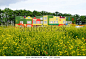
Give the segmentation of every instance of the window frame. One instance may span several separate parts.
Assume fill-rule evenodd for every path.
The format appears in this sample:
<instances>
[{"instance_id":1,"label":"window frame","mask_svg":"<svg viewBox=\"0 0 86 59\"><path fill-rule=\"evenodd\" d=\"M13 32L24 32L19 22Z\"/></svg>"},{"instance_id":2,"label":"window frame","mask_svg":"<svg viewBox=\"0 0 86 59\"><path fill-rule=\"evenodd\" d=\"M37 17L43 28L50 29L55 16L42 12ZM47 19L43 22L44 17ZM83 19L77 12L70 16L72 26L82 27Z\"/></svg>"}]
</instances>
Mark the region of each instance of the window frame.
<instances>
[{"instance_id":1,"label":"window frame","mask_svg":"<svg viewBox=\"0 0 86 59\"><path fill-rule=\"evenodd\" d=\"M47 17L44 17L44 20L47 20Z\"/></svg>"},{"instance_id":2,"label":"window frame","mask_svg":"<svg viewBox=\"0 0 86 59\"><path fill-rule=\"evenodd\" d=\"M21 21L19 22L23 24L23 21Z\"/></svg>"},{"instance_id":3,"label":"window frame","mask_svg":"<svg viewBox=\"0 0 86 59\"><path fill-rule=\"evenodd\" d=\"M37 24L40 24L40 21L37 21Z\"/></svg>"},{"instance_id":4,"label":"window frame","mask_svg":"<svg viewBox=\"0 0 86 59\"><path fill-rule=\"evenodd\" d=\"M58 23L58 21L55 22Z\"/></svg>"},{"instance_id":5,"label":"window frame","mask_svg":"<svg viewBox=\"0 0 86 59\"><path fill-rule=\"evenodd\" d=\"M44 21L44 25L45 24L47 24L47 21ZM45 23L45 22L46 22L46 23Z\"/></svg>"},{"instance_id":6,"label":"window frame","mask_svg":"<svg viewBox=\"0 0 86 59\"><path fill-rule=\"evenodd\" d=\"M33 25L34 24L36 24L36 21L33 21ZM34 22L35 22L35 23L34 23Z\"/></svg>"},{"instance_id":7,"label":"window frame","mask_svg":"<svg viewBox=\"0 0 86 59\"><path fill-rule=\"evenodd\" d=\"M31 24L31 23L32 22L30 21L27 21L27 25L28 24ZM29 23L28 22L30 22L30 23Z\"/></svg>"}]
</instances>

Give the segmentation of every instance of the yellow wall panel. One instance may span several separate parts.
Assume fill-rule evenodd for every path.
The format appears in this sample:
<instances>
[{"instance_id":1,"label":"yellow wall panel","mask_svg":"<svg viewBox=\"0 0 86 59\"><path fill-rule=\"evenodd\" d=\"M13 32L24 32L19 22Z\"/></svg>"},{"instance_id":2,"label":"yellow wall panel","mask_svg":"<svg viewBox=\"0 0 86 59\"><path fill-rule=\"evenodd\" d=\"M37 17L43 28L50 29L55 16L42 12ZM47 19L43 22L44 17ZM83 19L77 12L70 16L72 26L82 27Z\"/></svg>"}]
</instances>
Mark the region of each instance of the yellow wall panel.
<instances>
[{"instance_id":1,"label":"yellow wall panel","mask_svg":"<svg viewBox=\"0 0 86 59\"><path fill-rule=\"evenodd\" d=\"M43 24L43 25L48 25L48 20L48 15L47 15L43 16ZM47 21L47 23L45 24L44 22ZM46 16L47 18L45 19L44 19Z\"/></svg>"},{"instance_id":2,"label":"yellow wall panel","mask_svg":"<svg viewBox=\"0 0 86 59\"><path fill-rule=\"evenodd\" d=\"M31 19L33 18L29 16L28 16L24 19ZM30 18L28 18L28 17L29 17Z\"/></svg>"}]
</instances>

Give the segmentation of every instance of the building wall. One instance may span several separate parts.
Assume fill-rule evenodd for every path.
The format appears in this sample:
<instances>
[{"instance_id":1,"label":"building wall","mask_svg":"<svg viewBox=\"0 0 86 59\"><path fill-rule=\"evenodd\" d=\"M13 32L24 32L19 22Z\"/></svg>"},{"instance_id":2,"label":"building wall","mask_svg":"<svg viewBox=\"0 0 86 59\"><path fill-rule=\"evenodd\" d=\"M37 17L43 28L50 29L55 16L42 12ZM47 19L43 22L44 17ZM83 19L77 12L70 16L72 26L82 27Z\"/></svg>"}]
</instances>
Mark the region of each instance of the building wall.
<instances>
[{"instance_id":1,"label":"building wall","mask_svg":"<svg viewBox=\"0 0 86 59\"><path fill-rule=\"evenodd\" d=\"M66 24L66 17L64 18L59 18L59 24Z\"/></svg>"},{"instance_id":2,"label":"building wall","mask_svg":"<svg viewBox=\"0 0 86 59\"><path fill-rule=\"evenodd\" d=\"M20 16L16 16L15 19L15 24L19 24L20 20L24 19L24 17Z\"/></svg>"},{"instance_id":3,"label":"building wall","mask_svg":"<svg viewBox=\"0 0 86 59\"><path fill-rule=\"evenodd\" d=\"M72 20L72 17L68 18L69 17L65 18L67 17L63 18L59 17L61 16L54 16L47 15L43 16L43 17L43 25L57 25L61 24L59 25L64 24L66 24L66 20L68 20L68 21L67 22L71 20ZM20 21L23 21L23 23L25 26L29 25L33 26L34 25L42 25L42 24L37 24L37 21L42 21L42 20L38 20L41 18L42 18L42 16L39 17L39 15L37 19L36 17L36 20L33 20L33 18L29 16L24 19L25 18L21 16L17 16L15 19L16 23L15 21L15 25L16 27L18 23L19 24ZM28 24L27 21L31 21L31 24ZM36 24L33 24L33 21L36 21ZM65 21L65 23L62 22ZM67 19L71 19L69 20ZM57 23L57 21L58 21L58 22ZM73 21L71 21L71 22L72 22ZM46 23L45 24L45 22L46 22ZM51 23L50 24L50 22L51 22Z\"/></svg>"},{"instance_id":4,"label":"building wall","mask_svg":"<svg viewBox=\"0 0 86 59\"><path fill-rule=\"evenodd\" d=\"M58 25L59 23L58 19L59 21L59 17L53 16L53 18L49 18L49 25Z\"/></svg>"},{"instance_id":5,"label":"building wall","mask_svg":"<svg viewBox=\"0 0 86 59\"><path fill-rule=\"evenodd\" d=\"M33 25L42 25L40 19L38 19L35 17L31 20L33 20ZM35 23L34 24L34 22L35 22ZM39 22L39 23L38 24L38 22Z\"/></svg>"},{"instance_id":6,"label":"building wall","mask_svg":"<svg viewBox=\"0 0 86 59\"><path fill-rule=\"evenodd\" d=\"M24 19L32 19L32 17L28 16Z\"/></svg>"},{"instance_id":7,"label":"building wall","mask_svg":"<svg viewBox=\"0 0 86 59\"><path fill-rule=\"evenodd\" d=\"M71 18L69 15L67 18L66 16L66 21L72 21L73 24L77 23L76 22L76 18L71 16Z\"/></svg>"},{"instance_id":8,"label":"building wall","mask_svg":"<svg viewBox=\"0 0 86 59\"><path fill-rule=\"evenodd\" d=\"M52 16L54 17L49 19L49 25L54 25L65 24L66 22L66 18L61 18L58 16ZM50 24L51 21L53 23ZM63 21L64 21L64 22L63 23Z\"/></svg>"},{"instance_id":9,"label":"building wall","mask_svg":"<svg viewBox=\"0 0 86 59\"><path fill-rule=\"evenodd\" d=\"M46 16L43 16L43 25L48 25L48 15L44 15Z\"/></svg>"},{"instance_id":10,"label":"building wall","mask_svg":"<svg viewBox=\"0 0 86 59\"><path fill-rule=\"evenodd\" d=\"M16 27L22 25L22 26L26 26L27 28L27 24L28 25L32 26L32 18L29 16L24 19L25 18L21 16L17 16L15 19L15 25ZM20 24L21 21L23 24Z\"/></svg>"}]
</instances>

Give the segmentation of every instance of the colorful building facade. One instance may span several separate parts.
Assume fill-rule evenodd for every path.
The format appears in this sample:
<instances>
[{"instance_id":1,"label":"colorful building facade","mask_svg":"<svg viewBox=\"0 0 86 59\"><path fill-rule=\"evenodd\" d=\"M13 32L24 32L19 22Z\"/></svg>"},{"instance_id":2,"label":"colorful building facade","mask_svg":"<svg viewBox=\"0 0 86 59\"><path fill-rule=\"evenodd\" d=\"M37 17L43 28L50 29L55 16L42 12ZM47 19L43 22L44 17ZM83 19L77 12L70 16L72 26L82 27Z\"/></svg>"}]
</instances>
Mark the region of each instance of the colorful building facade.
<instances>
[{"instance_id":1,"label":"colorful building facade","mask_svg":"<svg viewBox=\"0 0 86 59\"><path fill-rule=\"evenodd\" d=\"M30 27L34 26L32 24L32 18L29 16L25 18L21 16L17 16L15 19L15 25L16 27L19 26Z\"/></svg>"},{"instance_id":2,"label":"colorful building facade","mask_svg":"<svg viewBox=\"0 0 86 59\"><path fill-rule=\"evenodd\" d=\"M36 25L42 25L41 22L41 20L36 18L35 16L32 20L33 22L32 23L33 27L34 25L38 26Z\"/></svg>"},{"instance_id":3,"label":"colorful building facade","mask_svg":"<svg viewBox=\"0 0 86 59\"><path fill-rule=\"evenodd\" d=\"M43 17L43 25L46 26L51 25L49 23L49 19L54 17L51 15L46 15L44 16Z\"/></svg>"},{"instance_id":4,"label":"colorful building facade","mask_svg":"<svg viewBox=\"0 0 86 59\"><path fill-rule=\"evenodd\" d=\"M57 16L47 15L43 15L45 16L38 16L34 17L26 16L28 17L17 16L15 19L15 26L22 26L27 27L40 26L45 26L52 25L56 25L60 26L61 25L70 24L74 23L75 19L76 18L71 17L67 17Z\"/></svg>"}]
</instances>

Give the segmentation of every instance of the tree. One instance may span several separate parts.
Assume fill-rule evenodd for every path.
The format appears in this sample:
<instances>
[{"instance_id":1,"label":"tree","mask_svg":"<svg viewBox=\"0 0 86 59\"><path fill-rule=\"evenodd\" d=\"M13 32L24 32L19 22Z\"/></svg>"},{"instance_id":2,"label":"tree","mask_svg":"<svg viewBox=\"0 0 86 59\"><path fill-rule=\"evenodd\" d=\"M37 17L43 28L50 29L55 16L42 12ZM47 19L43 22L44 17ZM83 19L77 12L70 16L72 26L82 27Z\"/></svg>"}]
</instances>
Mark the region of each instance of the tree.
<instances>
[{"instance_id":1,"label":"tree","mask_svg":"<svg viewBox=\"0 0 86 59\"><path fill-rule=\"evenodd\" d=\"M4 14L5 17L3 18L5 21L6 26L8 26L8 23L12 22L10 21L14 19L12 18L14 14L13 15L13 10L9 9L10 8L6 8L3 10Z\"/></svg>"},{"instance_id":2,"label":"tree","mask_svg":"<svg viewBox=\"0 0 86 59\"><path fill-rule=\"evenodd\" d=\"M55 14L57 16L59 12L56 11Z\"/></svg>"},{"instance_id":3,"label":"tree","mask_svg":"<svg viewBox=\"0 0 86 59\"><path fill-rule=\"evenodd\" d=\"M58 16L62 16L62 13L59 13Z\"/></svg>"},{"instance_id":4,"label":"tree","mask_svg":"<svg viewBox=\"0 0 86 59\"><path fill-rule=\"evenodd\" d=\"M53 16L55 16L55 13L52 13Z\"/></svg>"},{"instance_id":5,"label":"tree","mask_svg":"<svg viewBox=\"0 0 86 59\"><path fill-rule=\"evenodd\" d=\"M37 11L34 10L33 13L34 18L37 14Z\"/></svg>"},{"instance_id":6,"label":"tree","mask_svg":"<svg viewBox=\"0 0 86 59\"><path fill-rule=\"evenodd\" d=\"M0 8L0 26L1 24L1 13L2 13Z\"/></svg>"},{"instance_id":7,"label":"tree","mask_svg":"<svg viewBox=\"0 0 86 59\"><path fill-rule=\"evenodd\" d=\"M65 13L63 14L61 15L63 16L73 16L70 14Z\"/></svg>"},{"instance_id":8,"label":"tree","mask_svg":"<svg viewBox=\"0 0 86 59\"><path fill-rule=\"evenodd\" d=\"M44 11L41 11L41 14L44 15Z\"/></svg>"}]
</instances>

